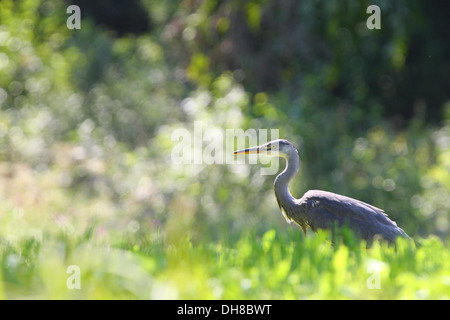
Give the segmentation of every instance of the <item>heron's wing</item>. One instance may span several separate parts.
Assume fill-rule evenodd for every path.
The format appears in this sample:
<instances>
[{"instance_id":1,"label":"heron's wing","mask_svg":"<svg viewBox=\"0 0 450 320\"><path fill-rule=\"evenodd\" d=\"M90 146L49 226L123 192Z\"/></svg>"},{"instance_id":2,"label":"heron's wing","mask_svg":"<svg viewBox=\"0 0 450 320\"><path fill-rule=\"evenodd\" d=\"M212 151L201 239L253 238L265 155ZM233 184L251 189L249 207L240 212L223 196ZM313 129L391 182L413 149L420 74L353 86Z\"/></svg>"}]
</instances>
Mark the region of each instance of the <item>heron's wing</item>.
<instances>
[{"instance_id":1,"label":"heron's wing","mask_svg":"<svg viewBox=\"0 0 450 320\"><path fill-rule=\"evenodd\" d=\"M310 223L311 227L322 228L334 221L341 223L348 220L353 227L357 226L360 229L368 229L367 232L379 233L392 232L406 235L403 230L398 227L395 222L389 219L383 210L361 201L351 198L333 193L319 190L310 190L302 198L298 200L300 204L308 209Z\"/></svg>"}]
</instances>

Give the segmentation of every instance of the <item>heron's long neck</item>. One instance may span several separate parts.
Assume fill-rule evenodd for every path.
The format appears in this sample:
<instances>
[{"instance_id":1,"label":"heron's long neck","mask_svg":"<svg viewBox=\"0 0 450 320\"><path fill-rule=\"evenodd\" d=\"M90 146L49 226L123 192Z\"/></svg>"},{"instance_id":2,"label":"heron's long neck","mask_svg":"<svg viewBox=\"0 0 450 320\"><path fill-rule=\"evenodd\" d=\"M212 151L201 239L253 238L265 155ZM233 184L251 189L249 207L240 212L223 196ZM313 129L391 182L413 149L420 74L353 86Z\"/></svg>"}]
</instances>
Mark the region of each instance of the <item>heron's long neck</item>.
<instances>
[{"instance_id":1,"label":"heron's long neck","mask_svg":"<svg viewBox=\"0 0 450 320\"><path fill-rule=\"evenodd\" d=\"M288 187L289 183L293 178L297 172L299 168L299 158L297 152L293 152L286 160L286 166L282 173L279 174L275 180L274 185L275 192L280 202L285 205L289 205L293 203L294 198L289 191Z\"/></svg>"}]
</instances>

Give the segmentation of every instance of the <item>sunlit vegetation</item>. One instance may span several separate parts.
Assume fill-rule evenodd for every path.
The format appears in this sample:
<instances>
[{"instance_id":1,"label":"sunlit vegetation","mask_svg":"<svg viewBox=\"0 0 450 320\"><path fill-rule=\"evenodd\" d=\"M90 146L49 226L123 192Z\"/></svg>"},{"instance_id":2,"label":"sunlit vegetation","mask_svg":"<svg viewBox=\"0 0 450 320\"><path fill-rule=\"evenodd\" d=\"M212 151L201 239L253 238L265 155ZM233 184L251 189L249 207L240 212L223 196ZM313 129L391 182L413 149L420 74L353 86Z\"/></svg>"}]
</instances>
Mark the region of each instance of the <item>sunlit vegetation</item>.
<instances>
[{"instance_id":1,"label":"sunlit vegetation","mask_svg":"<svg viewBox=\"0 0 450 320\"><path fill-rule=\"evenodd\" d=\"M364 28L366 1L317 1L296 6L296 1L285 1L285 7L254 0L242 5L232 1L141 1L141 9L149 17L148 30L121 32L96 22L93 15L83 17L81 30L66 29L66 1L22 0L2 0L0 6L0 298L167 299L450 299L450 252L447 245L450 229L450 92L444 73L448 68L448 41L440 43L439 18L432 20L433 6L422 12L420 1L379 2L390 9L383 16L382 29L373 34ZM260 176L259 165L199 164L174 164L171 159L173 131L181 127L193 132L195 120L207 129L280 129L280 137L291 140L299 149L301 170L291 185L291 193L299 198L307 189L323 189L354 197L381 207L415 240L391 246L376 242L372 247L353 241L332 241L326 233L303 235L299 228L285 224L272 191L273 176ZM77 265L81 273L81 289L69 289L67 267ZM422 51L415 47L423 39Z\"/></svg>"}]
</instances>

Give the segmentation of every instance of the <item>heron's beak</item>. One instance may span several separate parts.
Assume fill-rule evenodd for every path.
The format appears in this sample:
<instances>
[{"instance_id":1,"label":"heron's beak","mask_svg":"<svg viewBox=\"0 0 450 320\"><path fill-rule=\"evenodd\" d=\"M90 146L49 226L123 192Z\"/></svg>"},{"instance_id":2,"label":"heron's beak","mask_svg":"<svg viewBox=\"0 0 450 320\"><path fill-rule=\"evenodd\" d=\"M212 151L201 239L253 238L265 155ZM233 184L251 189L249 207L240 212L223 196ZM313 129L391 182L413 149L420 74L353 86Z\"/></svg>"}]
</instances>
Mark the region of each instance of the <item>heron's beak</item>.
<instances>
[{"instance_id":1,"label":"heron's beak","mask_svg":"<svg viewBox=\"0 0 450 320\"><path fill-rule=\"evenodd\" d=\"M243 154L256 154L260 153L260 147L253 147L251 148L244 149L242 150L234 151L234 155Z\"/></svg>"}]
</instances>

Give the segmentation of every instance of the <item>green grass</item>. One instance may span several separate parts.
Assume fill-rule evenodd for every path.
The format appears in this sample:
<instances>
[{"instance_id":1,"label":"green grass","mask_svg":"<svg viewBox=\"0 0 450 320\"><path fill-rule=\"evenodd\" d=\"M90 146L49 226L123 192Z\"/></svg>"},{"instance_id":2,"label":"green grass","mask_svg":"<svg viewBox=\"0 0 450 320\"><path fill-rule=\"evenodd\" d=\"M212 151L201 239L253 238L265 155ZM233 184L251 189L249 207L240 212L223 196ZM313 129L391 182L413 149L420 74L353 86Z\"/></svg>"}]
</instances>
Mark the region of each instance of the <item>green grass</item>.
<instances>
[{"instance_id":1,"label":"green grass","mask_svg":"<svg viewBox=\"0 0 450 320\"><path fill-rule=\"evenodd\" d=\"M364 243L349 245L341 244L333 245L325 233L302 235L299 230L289 229L282 231L269 230L261 236L248 232L238 239L226 239L217 242L205 243L183 239L168 243L159 235L133 236L129 234L116 235L107 239L96 235L93 227L82 233L43 233L38 236L24 236L11 240L2 239L0 243L0 298L5 299L25 298L30 299L450 299L450 252L438 238L421 239L415 244L402 239L393 247L377 242L367 250ZM75 280L73 271L67 268L74 265L79 268L79 278ZM79 280L80 289L69 289L70 285Z\"/></svg>"}]
</instances>

